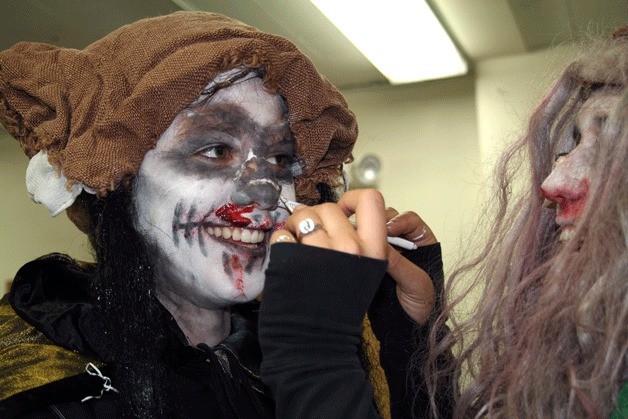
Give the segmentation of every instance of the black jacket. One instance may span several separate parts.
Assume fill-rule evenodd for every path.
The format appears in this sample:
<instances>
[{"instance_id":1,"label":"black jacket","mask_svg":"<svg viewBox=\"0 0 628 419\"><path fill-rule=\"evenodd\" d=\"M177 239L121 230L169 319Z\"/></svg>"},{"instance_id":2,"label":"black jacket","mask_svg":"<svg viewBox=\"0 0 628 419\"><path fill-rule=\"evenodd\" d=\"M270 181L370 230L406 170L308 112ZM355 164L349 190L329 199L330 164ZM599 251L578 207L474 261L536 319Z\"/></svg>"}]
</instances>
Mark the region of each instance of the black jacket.
<instances>
[{"instance_id":1,"label":"black jacket","mask_svg":"<svg viewBox=\"0 0 628 419\"><path fill-rule=\"evenodd\" d=\"M64 255L54 254L36 260L24 266L17 274L10 292L0 302L0 417L87 417L117 417L115 410L116 391L105 389L106 377L111 377L111 370L105 361L109 355L98 344L98 331L95 325L88 290L94 275L92 266L78 263ZM274 404L268 392L259 379L259 365L261 357L256 332L258 302L233 307L231 316L232 333L225 341L211 348L203 344L193 347L186 345L183 333L165 307L157 321L168 323L168 352L163 359L169 363L168 388L171 393L169 398L178 405L173 407L174 416L187 418L230 417L252 418L273 416ZM115 388L115 380L109 384Z\"/></svg>"}]
</instances>

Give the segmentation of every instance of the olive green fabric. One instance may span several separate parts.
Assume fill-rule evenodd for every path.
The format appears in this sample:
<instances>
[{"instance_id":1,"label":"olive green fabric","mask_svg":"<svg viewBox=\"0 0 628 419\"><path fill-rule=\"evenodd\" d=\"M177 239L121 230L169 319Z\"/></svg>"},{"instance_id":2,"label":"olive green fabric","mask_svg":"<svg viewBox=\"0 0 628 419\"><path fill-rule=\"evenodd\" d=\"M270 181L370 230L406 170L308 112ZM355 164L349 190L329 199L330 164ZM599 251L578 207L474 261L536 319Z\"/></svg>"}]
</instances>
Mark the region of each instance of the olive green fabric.
<instances>
[{"instance_id":1,"label":"olive green fabric","mask_svg":"<svg viewBox=\"0 0 628 419\"><path fill-rule=\"evenodd\" d=\"M0 388L0 401L15 394L84 372L88 363L100 364L75 352L62 348L54 344L32 326L20 318L11 307L6 294L0 301L0 377L2 377Z\"/></svg>"},{"instance_id":2,"label":"olive green fabric","mask_svg":"<svg viewBox=\"0 0 628 419\"><path fill-rule=\"evenodd\" d=\"M367 372L369 380L373 385L374 393L374 399L379 412L384 419L391 419L390 392L384 370L381 365L379 356L381 344L373 332L369 318L365 316L363 322L362 347L369 363Z\"/></svg>"}]
</instances>

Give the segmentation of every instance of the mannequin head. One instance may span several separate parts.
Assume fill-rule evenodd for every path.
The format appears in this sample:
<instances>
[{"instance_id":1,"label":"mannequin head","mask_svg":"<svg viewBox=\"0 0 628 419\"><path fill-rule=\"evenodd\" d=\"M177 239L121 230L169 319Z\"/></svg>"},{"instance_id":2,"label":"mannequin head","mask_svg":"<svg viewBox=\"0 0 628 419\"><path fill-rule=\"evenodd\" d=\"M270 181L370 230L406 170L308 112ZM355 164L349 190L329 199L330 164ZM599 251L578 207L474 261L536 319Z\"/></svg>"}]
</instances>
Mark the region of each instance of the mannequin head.
<instances>
[{"instance_id":1,"label":"mannequin head","mask_svg":"<svg viewBox=\"0 0 628 419\"><path fill-rule=\"evenodd\" d=\"M609 417L620 386L627 375L625 337L628 333L628 299L626 238L628 234L628 112L627 73L628 37L596 41L577 59L569 65L530 117L526 133L504 153L495 174L498 185L493 216L484 226L488 232L488 240L479 254L454 272L447 282L445 310L437 322L442 328L449 317L453 325L451 332L437 345L437 335L432 336L432 398L439 379L451 372L458 381L456 414L512 417ZM458 358L449 370L437 367L434 359L447 348L454 348ZM475 299L479 302L466 318L459 310L462 304ZM512 185L515 178L525 184L522 194L514 197Z\"/></svg>"}]
</instances>

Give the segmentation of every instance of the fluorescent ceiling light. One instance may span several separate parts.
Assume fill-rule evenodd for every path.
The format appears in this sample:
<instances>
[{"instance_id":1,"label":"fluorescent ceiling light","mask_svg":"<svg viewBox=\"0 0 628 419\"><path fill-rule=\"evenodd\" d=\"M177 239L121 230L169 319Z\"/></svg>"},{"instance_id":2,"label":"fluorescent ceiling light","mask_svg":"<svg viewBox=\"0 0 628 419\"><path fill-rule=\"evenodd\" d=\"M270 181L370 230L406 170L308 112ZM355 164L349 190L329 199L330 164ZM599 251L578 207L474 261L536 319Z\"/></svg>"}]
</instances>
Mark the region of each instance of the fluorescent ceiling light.
<instances>
[{"instance_id":1,"label":"fluorescent ceiling light","mask_svg":"<svg viewBox=\"0 0 628 419\"><path fill-rule=\"evenodd\" d=\"M448 77L466 74L468 69L467 64L428 5L424 0L310 0L356 47L393 85Z\"/></svg>"}]
</instances>

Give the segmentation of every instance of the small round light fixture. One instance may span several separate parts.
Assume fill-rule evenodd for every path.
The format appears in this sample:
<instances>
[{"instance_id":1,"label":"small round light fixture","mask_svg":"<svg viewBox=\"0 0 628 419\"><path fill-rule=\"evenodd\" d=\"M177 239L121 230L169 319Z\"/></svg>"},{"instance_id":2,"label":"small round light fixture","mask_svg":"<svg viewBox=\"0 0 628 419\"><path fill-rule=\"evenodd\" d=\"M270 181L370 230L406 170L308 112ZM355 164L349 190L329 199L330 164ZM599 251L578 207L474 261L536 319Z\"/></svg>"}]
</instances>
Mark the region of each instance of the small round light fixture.
<instances>
[{"instance_id":1,"label":"small round light fixture","mask_svg":"<svg viewBox=\"0 0 628 419\"><path fill-rule=\"evenodd\" d=\"M371 187L377 187L380 175L381 165L379 158L374 155L366 155L352 167L353 180L352 185L358 188Z\"/></svg>"}]
</instances>

